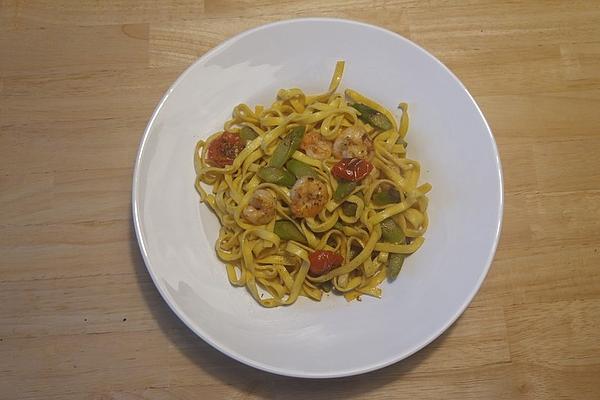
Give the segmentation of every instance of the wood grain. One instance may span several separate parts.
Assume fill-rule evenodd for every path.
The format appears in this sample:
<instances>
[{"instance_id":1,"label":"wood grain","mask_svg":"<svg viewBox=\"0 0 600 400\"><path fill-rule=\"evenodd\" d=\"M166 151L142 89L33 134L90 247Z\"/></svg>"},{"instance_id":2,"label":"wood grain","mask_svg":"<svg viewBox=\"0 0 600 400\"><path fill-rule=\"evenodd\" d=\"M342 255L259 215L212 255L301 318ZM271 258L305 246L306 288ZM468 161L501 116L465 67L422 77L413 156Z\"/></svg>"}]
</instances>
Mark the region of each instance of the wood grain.
<instances>
[{"instance_id":1,"label":"wood grain","mask_svg":"<svg viewBox=\"0 0 600 400\"><path fill-rule=\"evenodd\" d=\"M342 0L328 1L132 1L0 0L0 337L0 399L330 399L334 398L513 399L599 399L600 393L600 139L600 4L596 1L391 1ZM146 273L131 229L130 190L133 161L141 134L158 99L174 79L196 58L235 33L264 23L301 16L329 16L355 19L392 29L425 47L450 67L469 88L486 115L498 142L504 170L506 202L503 235L492 269L477 297L455 325L428 347L403 362L366 375L326 381L307 381L270 375L230 360L199 340L167 309Z\"/></svg>"}]
</instances>

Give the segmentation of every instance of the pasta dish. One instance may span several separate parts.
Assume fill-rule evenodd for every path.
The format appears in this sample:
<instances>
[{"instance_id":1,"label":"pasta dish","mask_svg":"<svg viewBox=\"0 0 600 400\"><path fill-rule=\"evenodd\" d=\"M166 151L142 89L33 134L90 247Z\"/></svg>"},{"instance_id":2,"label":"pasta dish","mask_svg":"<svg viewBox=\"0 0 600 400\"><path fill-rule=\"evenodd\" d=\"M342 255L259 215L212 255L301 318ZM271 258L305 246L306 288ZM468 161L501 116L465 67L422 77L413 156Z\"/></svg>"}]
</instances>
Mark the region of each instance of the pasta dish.
<instances>
[{"instance_id":1,"label":"pasta dish","mask_svg":"<svg viewBox=\"0 0 600 400\"><path fill-rule=\"evenodd\" d=\"M325 293L341 294L348 300L360 299L361 295L382 296L380 285L386 278L392 282L398 275L406 257L418 250L423 243L428 223L426 194L431 190L431 184L419 184L420 164L406 157L409 120L407 103L399 104L401 115L398 121L389 110L354 90L348 89L343 93L336 92L342 78L344 62L338 61L329 88L324 94L309 95L296 88L279 90L271 107L239 105L233 109L232 118L225 122L224 129L197 143L193 159L197 176L195 186L202 201L210 206L222 224L215 247L218 257L224 262L230 284L246 288L256 301L267 308L292 304L301 296L320 301Z\"/></svg>"}]
</instances>

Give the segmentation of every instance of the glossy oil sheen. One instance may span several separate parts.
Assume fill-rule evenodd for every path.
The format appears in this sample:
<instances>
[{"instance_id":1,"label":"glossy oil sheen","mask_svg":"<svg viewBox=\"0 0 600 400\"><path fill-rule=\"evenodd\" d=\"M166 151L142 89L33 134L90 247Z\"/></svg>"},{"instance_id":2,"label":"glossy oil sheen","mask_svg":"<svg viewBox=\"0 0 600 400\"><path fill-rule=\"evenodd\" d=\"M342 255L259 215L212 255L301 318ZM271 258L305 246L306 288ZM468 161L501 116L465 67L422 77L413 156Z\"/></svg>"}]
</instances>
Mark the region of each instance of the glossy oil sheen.
<instances>
[{"instance_id":1,"label":"glossy oil sheen","mask_svg":"<svg viewBox=\"0 0 600 400\"><path fill-rule=\"evenodd\" d=\"M148 270L165 301L186 325L215 348L244 363L277 374L302 377L340 377L375 370L405 358L434 340L457 319L477 292L489 268L499 239L503 202L501 169L496 146L489 128L476 103L455 76L429 53L393 32L357 22L331 19L297 19L263 26L231 38L199 59L175 82L158 105L142 139L136 162L133 186L133 213L137 236ZM392 284L384 283L382 300L364 296L361 302L348 303L342 298L331 295L319 303L303 298L291 306L267 310L256 303L244 288L233 288L228 282L223 264L213 250L219 227L216 217L200 202L194 187L193 151L196 141L220 129L237 103L270 105L279 88L299 87L310 93L325 91L337 59L347 61L341 89L352 87L395 111L399 102L409 102L410 122L408 156L422 163L422 181L433 184L429 209L430 225L423 248L407 259L398 279Z\"/></svg>"}]
</instances>

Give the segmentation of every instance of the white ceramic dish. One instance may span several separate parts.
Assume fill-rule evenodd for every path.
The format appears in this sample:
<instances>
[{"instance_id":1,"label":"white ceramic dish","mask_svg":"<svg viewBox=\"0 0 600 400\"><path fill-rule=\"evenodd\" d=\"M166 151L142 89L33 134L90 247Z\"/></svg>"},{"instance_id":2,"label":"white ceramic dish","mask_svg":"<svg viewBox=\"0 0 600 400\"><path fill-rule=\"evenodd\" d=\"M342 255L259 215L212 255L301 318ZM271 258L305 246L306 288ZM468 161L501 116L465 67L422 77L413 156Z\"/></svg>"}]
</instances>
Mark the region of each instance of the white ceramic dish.
<instances>
[{"instance_id":1,"label":"white ceramic dish","mask_svg":"<svg viewBox=\"0 0 600 400\"><path fill-rule=\"evenodd\" d=\"M503 207L502 174L496 146L488 126L476 103L456 77L429 53L399 35L377 27L351 21L330 19L298 19L262 26L236 36L204 55L184 72L160 101L145 131L137 157L133 185L133 215L138 240L148 271L168 305L188 327L218 350L248 365L278 374L309 378L349 376L381 368L407 357L435 339L458 318L478 290L490 266L499 237ZM233 288L227 281L225 270L213 251L218 229L217 219L200 201L194 189L193 149L196 141L221 128L236 103L270 104L279 88L300 87L310 93L323 91L327 86L336 61L342 59L347 63L341 88L352 87L393 109L401 101L409 102L411 122L408 138L408 156L422 162L424 180L434 185L430 198L430 227L423 247L408 259L396 282L383 285L384 295L380 300L365 296L362 302L347 303L343 298L331 296L319 303L303 298L288 308L265 309L258 305L244 288Z\"/></svg>"}]
</instances>

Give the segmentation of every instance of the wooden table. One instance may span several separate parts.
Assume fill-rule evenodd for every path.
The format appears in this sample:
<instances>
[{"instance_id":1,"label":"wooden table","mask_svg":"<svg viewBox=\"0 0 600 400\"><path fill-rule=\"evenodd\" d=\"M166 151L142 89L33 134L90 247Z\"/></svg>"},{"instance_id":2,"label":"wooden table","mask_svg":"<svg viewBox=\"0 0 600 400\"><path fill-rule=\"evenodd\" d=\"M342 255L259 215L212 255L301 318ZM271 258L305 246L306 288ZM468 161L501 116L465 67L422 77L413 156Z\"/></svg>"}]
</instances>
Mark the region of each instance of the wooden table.
<instances>
[{"instance_id":1,"label":"wooden table","mask_svg":"<svg viewBox=\"0 0 600 400\"><path fill-rule=\"evenodd\" d=\"M0 399L335 399L342 398L521 399L600 399L600 3L596 1L494 1L447 2L338 0L277 1L124 1L1 0L0 8ZM460 77L481 106L496 136L504 168L506 202L503 235L493 266L479 294L461 318L434 343L407 360L374 373L340 380L308 381L270 375L235 362L210 347L188 330L163 303L143 265L132 229L130 203L132 169L138 142L150 115L164 91L191 62L221 41L250 27L286 18L317 15L350 18L376 24L400 33L431 51Z\"/></svg>"}]
</instances>

